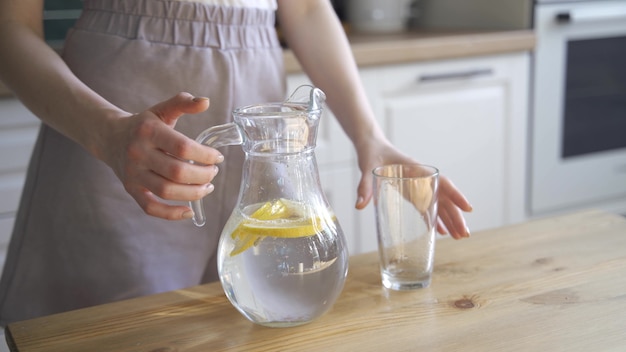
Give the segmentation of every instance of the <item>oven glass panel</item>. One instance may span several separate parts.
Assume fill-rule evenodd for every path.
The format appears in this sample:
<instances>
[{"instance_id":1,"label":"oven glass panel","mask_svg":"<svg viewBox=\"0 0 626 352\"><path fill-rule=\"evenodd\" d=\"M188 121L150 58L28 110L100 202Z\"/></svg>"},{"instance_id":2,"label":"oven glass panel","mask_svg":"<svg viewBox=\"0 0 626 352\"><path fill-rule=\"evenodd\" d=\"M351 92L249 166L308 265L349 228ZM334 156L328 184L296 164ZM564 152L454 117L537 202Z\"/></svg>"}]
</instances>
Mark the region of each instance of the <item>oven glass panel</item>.
<instances>
[{"instance_id":1,"label":"oven glass panel","mask_svg":"<svg viewBox=\"0 0 626 352\"><path fill-rule=\"evenodd\" d=\"M626 148L626 36L599 39L573 40L567 43L567 52L564 115L562 149L562 157L566 158L615 149Z\"/></svg>"}]
</instances>

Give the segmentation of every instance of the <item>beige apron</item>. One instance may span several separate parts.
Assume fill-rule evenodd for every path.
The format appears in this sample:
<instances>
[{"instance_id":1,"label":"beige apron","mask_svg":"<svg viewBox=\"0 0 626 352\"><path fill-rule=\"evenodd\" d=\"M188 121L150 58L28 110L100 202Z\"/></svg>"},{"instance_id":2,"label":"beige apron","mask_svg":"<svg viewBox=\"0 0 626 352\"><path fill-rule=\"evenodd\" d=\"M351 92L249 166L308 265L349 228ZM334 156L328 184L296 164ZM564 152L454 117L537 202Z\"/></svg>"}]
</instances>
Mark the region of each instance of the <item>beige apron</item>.
<instances>
[{"instance_id":1,"label":"beige apron","mask_svg":"<svg viewBox=\"0 0 626 352\"><path fill-rule=\"evenodd\" d=\"M222 148L225 160L215 181L216 190L204 199L208 225L198 229L190 221L168 221L146 215L125 190L110 168L87 153L79 146L50 128L42 126L33 154L0 286L0 323L4 325L10 322L195 285L217 279L216 250L219 234L235 203L240 184L243 155L240 147ZM285 83L281 49L274 28L274 11L217 6L198 3L157 0L87 0L81 17L68 36L63 57L78 78L104 97L126 111L139 112L182 91L211 98L211 106L205 114L181 116L176 128L192 138L205 128L230 121L233 107L284 99Z\"/></svg>"}]
</instances>

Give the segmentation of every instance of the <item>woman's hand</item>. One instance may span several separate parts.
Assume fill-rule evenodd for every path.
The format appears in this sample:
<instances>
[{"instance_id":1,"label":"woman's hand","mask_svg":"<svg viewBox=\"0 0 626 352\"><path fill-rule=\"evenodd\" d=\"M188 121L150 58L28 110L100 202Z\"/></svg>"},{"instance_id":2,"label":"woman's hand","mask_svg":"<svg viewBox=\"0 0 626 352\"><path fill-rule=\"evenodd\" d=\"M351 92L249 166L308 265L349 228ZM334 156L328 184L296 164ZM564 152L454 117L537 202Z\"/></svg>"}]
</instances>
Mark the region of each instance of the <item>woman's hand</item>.
<instances>
[{"instance_id":1,"label":"woman's hand","mask_svg":"<svg viewBox=\"0 0 626 352\"><path fill-rule=\"evenodd\" d=\"M416 163L416 161L401 153L388 142L379 128L360 80L359 73L347 37L329 1L316 0L298 1L283 0L278 2L278 16L288 44L312 82L326 93L328 104L344 130L354 145L359 157L359 165L362 175L358 190L357 208L362 209L368 204L372 196L372 170L377 166L394 163ZM449 179L440 175L439 184L438 232L443 233L450 233L453 238L461 238L469 235L462 212L471 210L470 204Z\"/></svg>"},{"instance_id":2,"label":"woman's hand","mask_svg":"<svg viewBox=\"0 0 626 352\"><path fill-rule=\"evenodd\" d=\"M357 148L358 154L358 161L362 176L358 188L358 197L356 205L356 209L362 209L368 204L372 197L373 193L373 178L372 171L375 167L387 164L408 163L417 163L416 161L400 152L384 138L378 138L362 145ZM440 175L439 179L437 231L441 234L449 233L453 238L457 239L469 237L470 233L463 216L463 212L470 212L472 208L469 202L447 177Z\"/></svg>"},{"instance_id":3,"label":"woman's hand","mask_svg":"<svg viewBox=\"0 0 626 352\"><path fill-rule=\"evenodd\" d=\"M192 140L174 129L177 119L184 114L198 113L206 110L210 104L208 98L195 98L186 92L179 94L150 108L143 112L125 117L110 119L105 133L97 149L97 157L109 165L123 184L126 190L147 214L169 220L188 219L194 215L188 206L167 204L162 200L191 201L199 199L213 191L212 180L218 172L217 164L223 161L223 157L219 151Z\"/></svg>"}]
</instances>

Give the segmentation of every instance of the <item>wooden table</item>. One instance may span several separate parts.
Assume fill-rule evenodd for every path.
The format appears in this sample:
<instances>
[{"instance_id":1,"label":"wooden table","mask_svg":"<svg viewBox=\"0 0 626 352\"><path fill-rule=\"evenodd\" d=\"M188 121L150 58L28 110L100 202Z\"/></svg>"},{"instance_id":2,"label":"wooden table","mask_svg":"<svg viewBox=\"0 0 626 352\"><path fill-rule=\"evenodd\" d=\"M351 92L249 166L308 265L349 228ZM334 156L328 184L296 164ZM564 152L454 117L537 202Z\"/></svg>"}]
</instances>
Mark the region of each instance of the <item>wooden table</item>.
<instances>
[{"instance_id":1,"label":"wooden table","mask_svg":"<svg viewBox=\"0 0 626 352\"><path fill-rule=\"evenodd\" d=\"M392 292L384 290L380 283L376 252L352 257L348 279L341 297L330 312L310 324L293 328L266 328L249 323L227 301L218 283L194 287L11 324L6 329L7 340L13 351L386 351L626 351L626 218L601 212L589 211L476 233L465 241L442 240L437 243L435 270L431 287L409 292Z\"/></svg>"}]
</instances>

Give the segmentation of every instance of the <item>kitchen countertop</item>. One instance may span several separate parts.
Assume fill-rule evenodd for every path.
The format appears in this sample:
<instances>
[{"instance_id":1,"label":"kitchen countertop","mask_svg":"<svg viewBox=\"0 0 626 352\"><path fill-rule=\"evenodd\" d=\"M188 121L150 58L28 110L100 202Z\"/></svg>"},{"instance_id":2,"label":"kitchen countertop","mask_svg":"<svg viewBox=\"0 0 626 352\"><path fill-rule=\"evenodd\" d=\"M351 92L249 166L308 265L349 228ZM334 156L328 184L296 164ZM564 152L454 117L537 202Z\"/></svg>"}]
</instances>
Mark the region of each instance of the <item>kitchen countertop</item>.
<instances>
[{"instance_id":1,"label":"kitchen countertop","mask_svg":"<svg viewBox=\"0 0 626 352\"><path fill-rule=\"evenodd\" d=\"M415 31L396 34L379 34L375 35L353 34L348 35L356 63L360 67L423 61L429 61L515 52L520 52L533 50L536 40L533 30L516 30L512 31ZM284 55L286 69L288 73L300 72L301 68L291 50L285 50Z\"/></svg>"},{"instance_id":2,"label":"kitchen countertop","mask_svg":"<svg viewBox=\"0 0 626 352\"><path fill-rule=\"evenodd\" d=\"M400 292L384 290L380 282L377 252L352 257L345 287L337 302L327 314L306 325L290 328L266 328L252 324L237 312L225 296L218 282L10 324L5 329L11 351L226 351L470 351L622 351L626 343L626 235L626 217L590 210L474 233L471 238L460 241L444 239L437 242L433 280L429 288Z\"/></svg>"},{"instance_id":3,"label":"kitchen countertop","mask_svg":"<svg viewBox=\"0 0 626 352\"><path fill-rule=\"evenodd\" d=\"M349 34L349 38L357 64L361 67L376 65L438 60L532 50L535 44L535 37L532 30L517 30L513 31L473 31L469 32L449 31L417 31L398 34L371 35L357 34ZM288 73L302 72L300 66L292 52L285 48L284 53L285 68ZM0 81L0 96L9 96L13 94Z\"/></svg>"}]
</instances>

